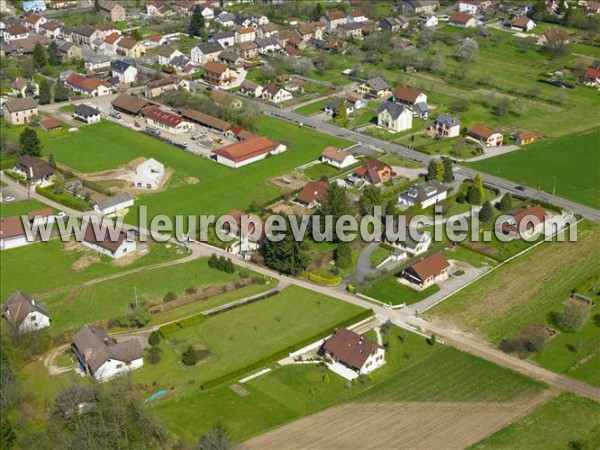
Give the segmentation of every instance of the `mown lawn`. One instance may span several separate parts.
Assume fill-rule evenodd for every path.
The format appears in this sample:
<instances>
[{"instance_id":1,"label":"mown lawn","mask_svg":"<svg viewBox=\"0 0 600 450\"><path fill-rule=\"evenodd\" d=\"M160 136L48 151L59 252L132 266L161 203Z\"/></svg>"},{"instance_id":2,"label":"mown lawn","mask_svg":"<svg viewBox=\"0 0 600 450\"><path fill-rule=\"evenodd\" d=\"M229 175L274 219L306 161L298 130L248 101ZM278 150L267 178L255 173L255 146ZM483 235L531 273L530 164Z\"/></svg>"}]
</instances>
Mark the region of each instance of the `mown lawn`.
<instances>
[{"instance_id":1,"label":"mown lawn","mask_svg":"<svg viewBox=\"0 0 600 450\"><path fill-rule=\"evenodd\" d=\"M337 175L342 172L335 167L325 164L320 163L309 167L304 170L304 174L313 180L318 181L325 177L330 178Z\"/></svg>"},{"instance_id":2,"label":"mown lawn","mask_svg":"<svg viewBox=\"0 0 600 450\"><path fill-rule=\"evenodd\" d=\"M132 311L132 305L135 305L135 289L138 302L147 304L162 303L167 292L173 292L178 296L182 296L187 288L196 288L199 292L204 287L222 285L240 280L239 273L229 274L208 267L208 258L203 258L187 263L148 271L144 271L121 277L54 295L44 299L53 314L52 333L59 333L72 328L78 328L82 324L117 318ZM208 309L220 303L223 299L216 302L211 298L204 300L198 300L196 306L201 305L202 309Z\"/></svg>"},{"instance_id":3,"label":"mown lawn","mask_svg":"<svg viewBox=\"0 0 600 450\"><path fill-rule=\"evenodd\" d=\"M32 295L38 294L40 300L47 294L61 292L80 285L86 281L127 270L177 259L183 256L179 246L169 248L164 244L151 245L149 252L128 265L118 265L112 258L98 253L79 244L63 243L58 239L54 239L48 242L36 243L13 249L2 251L2 262L0 266L1 284L1 295L3 300L14 290L22 290ZM74 269L75 265L90 257L100 260L79 269Z\"/></svg>"},{"instance_id":4,"label":"mown lawn","mask_svg":"<svg viewBox=\"0 0 600 450\"><path fill-rule=\"evenodd\" d=\"M308 116L313 115L323 111L323 110L331 100L330 98L325 98L327 99L323 99L301 106L293 111L301 115Z\"/></svg>"},{"instance_id":5,"label":"mown lawn","mask_svg":"<svg viewBox=\"0 0 600 450\"><path fill-rule=\"evenodd\" d=\"M475 169L513 180L518 183L549 192L553 191L556 176L556 195L600 209L600 154L598 150L600 143L600 128L592 131L570 135L551 141L542 141L525 146L519 151L472 163L466 164Z\"/></svg>"},{"instance_id":6,"label":"mown lawn","mask_svg":"<svg viewBox=\"0 0 600 450\"><path fill-rule=\"evenodd\" d=\"M514 448L516 444L520 448L536 450L589 449L597 449L600 442L600 404L591 400L576 396L569 393L563 393L558 397L539 407L530 413L471 447L469 449L477 450Z\"/></svg>"},{"instance_id":7,"label":"mown lawn","mask_svg":"<svg viewBox=\"0 0 600 450\"><path fill-rule=\"evenodd\" d=\"M152 408L170 430L190 441L196 441L199 435L207 432L218 423L225 425L235 441L242 441L265 431L343 402L428 401L509 401L542 391L542 385L480 359L443 346L431 346L421 337L393 327L390 334L384 336L384 341L390 345L386 355L387 364L370 375L365 384L355 383L348 389L345 380L324 368L311 365L298 365L278 367L269 373L243 384L249 395L242 397L233 392L227 384L207 392L198 391L195 395L177 396L171 399L159 400Z\"/></svg>"},{"instance_id":8,"label":"mown lawn","mask_svg":"<svg viewBox=\"0 0 600 450\"><path fill-rule=\"evenodd\" d=\"M380 301L394 305L404 304L409 305L419 302L439 291L438 285L433 285L422 291L417 291L412 289L397 281L397 276L388 276L367 286L360 293Z\"/></svg>"},{"instance_id":9,"label":"mown lawn","mask_svg":"<svg viewBox=\"0 0 600 450\"><path fill-rule=\"evenodd\" d=\"M36 211L49 208L48 206L41 202L34 199L15 202L8 202L10 203L2 202L0 205L0 215L4 218L16 215L21 215L26 214L33 211Z\"/></svg>"}]
</instances>

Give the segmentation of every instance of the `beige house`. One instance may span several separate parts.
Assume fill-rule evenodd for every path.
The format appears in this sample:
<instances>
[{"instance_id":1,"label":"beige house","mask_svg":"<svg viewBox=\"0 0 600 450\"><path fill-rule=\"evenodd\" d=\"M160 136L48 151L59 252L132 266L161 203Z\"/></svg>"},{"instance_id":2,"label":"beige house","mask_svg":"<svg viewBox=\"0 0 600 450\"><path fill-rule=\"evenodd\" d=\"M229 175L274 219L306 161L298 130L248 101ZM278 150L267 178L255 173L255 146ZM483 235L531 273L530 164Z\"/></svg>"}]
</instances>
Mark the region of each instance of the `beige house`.
<instances>
[{"instance_id":1,"label":"beige house","mask_svg":"<svg viewBox=\"0 0 600 450\"><path fill-rule=\"evenodd\" d=\"M123 37L117 41L117 54L128 57L133 58L139 58L145 54L145 47L141 43L129 38Z\"/></svg>"},{"instance_id":2,"label":"beige house","mask_svg":"<svg viewBox=\"0 0 600 450\"><path fill-rule=\"evenodd\" d=\"M20 99L9 100L4 103L3 108L3 118L13 125L21 125L29 122L33 116L37 116L38 112L38 107L36 101L31 98L18 98Z\"/></svg>"},{"instance_id":3,"label":"beige house","mask_svg":"<svg viewBox=\"0 0 600 450\"><path fill-rule=\"evenodd\" d=\"M122 21L126 19L126 12L125 8L116 2L112 2L109 4L104 4L100 6L100 14L105 17L112 22Z\"/></svg>"}]
</instances>

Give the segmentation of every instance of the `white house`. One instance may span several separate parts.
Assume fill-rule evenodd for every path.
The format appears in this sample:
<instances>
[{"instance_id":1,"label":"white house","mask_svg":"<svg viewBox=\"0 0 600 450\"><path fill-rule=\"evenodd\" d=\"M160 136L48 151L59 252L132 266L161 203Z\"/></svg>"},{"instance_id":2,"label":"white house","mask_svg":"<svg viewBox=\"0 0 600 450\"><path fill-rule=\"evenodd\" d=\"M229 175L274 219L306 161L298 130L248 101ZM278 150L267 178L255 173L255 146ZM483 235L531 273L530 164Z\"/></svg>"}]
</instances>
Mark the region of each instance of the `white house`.
<instances>
[{"instance_id":1,"label":"white house","mask_svg":"<svg viewBox=\"0 0 600 450\"><path fill-rule=\"evenodd\" d=\"M46 305L40 304L33 298L27 294L21 291L15 291L10 296L6 302L1 307L1 314L13 329L17 330L19 334L26 333L39 330L50 326L50 316Z\"/></svg>"},{"instance_id":2,"label":"white house","mask_svg":"<svg viewBox=\"0 0 600 450\"><path fill-rule=\"evenodd\" d=\"M98 232L97 234L93 224L90 222L86 229L81 243L87 247L106 255L114 259L118 259L135 252L136 248L136 240L128 240L126 233L122 231L119 232L115 239L111 239L110 232L108 229L101 230L102 224L98 224Z\"/></svg>"},{"instance_id":3,"label":"white house","mask_svg":"<svg viewBox=\"0 0 600 450\"><path fill-rule=\"evenodd\" d=\"M436 135L440 136L444 138L449 138L456 137L460 135L460 121L458 117L453 117L446 114L440 114L429 128L429 132Z\"/></svg>"},{"instance_id":4,"label":"white house","mask_svg":"<svg viewBox=\"0 0 600 450\"><path fill-rule=\"evenodd\" d=\"M240 84L240 93L256 98L261 96L263 89L260 85L250 80L246 79Z\"/></svg>"},{"instance_id":5,"label":"white house","mask_svg":"<svg viewBox=\"0 0 600 450\"><path fill-rule=\"evenodd\" d=\"M218 43L220 45L224 48L226 48L234 45L236 41L236 35L234 31L225 31L216 33L209 37L208 42Z\"/></svg>"},{"instance_id":6,"label":"white house","mask_svg":"<svg viewBox=\"0 0 600 450\"><path fill-rule=\"evenodd\" d=\"M406 106L410 108L413 113L413 117L419 117L425 120L428 118L429 112L427 103L428 99L427 95L423 92L417 89L402 87L398 87L393 90L393 101Z\"/></svg>"},{"instance_id":7,"label":"white house","mask_svg":"<svg viewBox=\"0 0 600 450\"><path fill-rule=\"evenodd\" d=\"M242 27L235 32L235 43L249 42L254 41L256 38L256 31L251 27Z\"/></svg>"},{"instance_id":8,"label":"white house","mask_svg":"<svg viewBox=\"0 0 600 450\"><path fill-rule=\"evenodd\" d=\"M479 142L483 145L487 147L500 146L503 142L503 135L484 124L474 124L470 129L468 133L469 137Z\"/></svg>"},{"instance_id":9,"label":"white house","mask_svg":"<svg viewBox=\"0 0 600 450\"><path fill-rule=\"evenodd\" d=\"M89 71L101 71L102 69L106 69L110 68L111 64L111 57L104 55L92 55L85 59L84 64L85 68Z\"/></svg>"},{"instance_id":10,"label":"white house","mask_svg":"<svg viewBox=\"0 0 600 450\"><path fill-rule=\"evenodd\" d=\"M209 42L198 45L191 50L191 59L194 63L203 65L207 62L212 61L217 61L220 53L225 49L217 42Z\"/></svg>"},{"instance_id":11,"label":"white house","mask_svg":"<svg viewBox=\"0 0 600 450\"><path fill-rule=\"evenodd\" d=\"M143 367L143 350L138 340L135 339L114 343L103 329L86 324L82 329L73 336L71 346L80 364L80 370L89 374L99 381L105 381L115 377Z\"/></svg>"},{"instance_id":12,"label":"white house","mask_svg":"<svg viewBox=\"0 0 600 450\"><path fill-rule=\"evenodd\" d=\"M90 124L100 122L101 118L101 112L96 108L92 105L84 104L79 104L74 107L73 113L73 117L87 124Z\"/></svg>"},{"instance_id":13,"label":"white house","mask_svg":"<svg viewBox=\"0 0 600 450\"><path fill-rule=\"evenodd\" d=\"M29 240L27 236L23 219L21 216L10 216L5 218L0 218L0 249L4 250L18 247L30 244L38 241ZM56 217L52 209L48 208L43 210L29 212L27 215L28 225L31 229L55 222Z\"/></svg>"},{"instance_id":14,"label":"white house","mask_svg":"<svg viewBox=\"0 0 600 450\"><path fill-rule=\"evenodd\" d=\"M467 13L458 12L450 15L449 20L449 24L455 26L466 28L470 28L480 26L481 22L473 16Z\"/></svg>"},{"instance_id":15,"label":"white house","mask_svg":"<svg viewBox=\"0 0 600 450\"><path fill-rule=\"evenodd\" d=\"M170 46L165 46L160 49L158 56L158 63L161 65L169 65L171 61L175 58L179 56L185 56L182 52L175 48ZM192 52L193 54L193 49Z\"/></svg>"},{"instance_id":16,"label":"white house","mask_svg":"<svg viewBox=\"0 0 600 450\"><path fill-rule=\"evenodd\" d=\"M133 183L134 187L142 189L156 189L160 184L164 176L164 165L152 158L150 158L136 167Z\"/></svg>"},{"instance_id":17,"label":"white house","mask_svg":"<svg viewBox=\"0 0 600 450\"><path fill-rule=\"evenodd\" d=\"M328 338L323 346L323 354L334 362L327 365L331 370L347 378L352 379L362 375L368 374L379 368L385 364L385 349L377 344L351 330L345 329L336 329L332 335Z\"/></svg>"},{"instance_id":18,"label":"white house","mask_svg":"<svg viewBox=\"0 0 600 450\"><path fill-rule=\"evenodd\" d=\"M474 15L478 13L480 1L470 0L463 0L458 3L458 11Z\"/></svg>"},{"instance_id":19,"label":"white house","mask_svg":"<svg viewBox=\"0 0 600 450\"><path fill-rule=\"evenodd\" d=\"M434 180L427 182L421 182L413 184L409 189L403 192L398 195L398 202L402 205L410 207L410 206L419 205L424 209L436 203L446 199L448 190L444 185Z\"/></svg>"},{"instance_id":20,"label":"white house","mask_svg":"<svg viewBox=\"0 0 600 450\"><path fill-rule=\"evenodd\" d=\"M437 17L433 15L429 15L431 16L421 16L418 18L418 22L420 23L423 28L428 28L437 27L439 23L439 21Z\"/></svg>"},{"instance_id":21,"label":"white house","mask_svg":"<svg viewBox=\"0 0 600 450\"><path fill-rule=\"evenodd\" d=\"M273 84L268 84L264 89L261 95L263 99L271 102L276 104L291 100L293 96L290 92L280 87Z\"/></svg>"},{"instance_id":22,"label":"white house","mask_svg":"<svg viewBox=\"0 0 600 450\"><path fill-rule=\"evenodd\" d=\"M528 16L523 15L523 16L518 17L511 21L510 24L511 29L518 30L524 32L528 32L532 30L536 26L535 22L527 17Z\"/></svg>"},{"instance_id":23,"label":"white house","mask_svg":"<svg viewBox=\"0 0 600 450\"><path fill-rule=\"evenodd\" d=\"M17 26L8 27L3 30L3 38L5 42L9 43L15 40L26 39L29 34L29 29L22 25L15 25Z\"/></svg>"},{"instance_id":24,"label":"white house","mask_svg":"<svg viewBox=\"0 0 600 450\"><path fill-rule=\"evenodd\" d=\"M201 14L206 22L210 22L211 21L215 18L213 9L209 7L204 7L201 12Z\"/></svg>"},{"instance_id":25,"label":"white house","mask_svg":"<svg viewBox=\"0 0 600 450\"><path fill-rule=\"evenodd\" d=\"M42 159L28 155L22 155L17 160L12 170L19 175L26 178L29 183L41 186L42 187L52 184L52 178L55 173L55 169Z\"/></svg>"},{"instance_id":26,"label":"white house","mask_svg":"<svg viewBox=\"0 0 600 450\"><path fill-rule=\"evenodd\" d=\"M138 69L133 65L121 60L113 61L112 68L112 76L119 79L119 83L124 84L131 84L136 82L138 73Z\"/></svg>"},{"instance_id":27,"label":"white house","mask_svg":"<svg viewBox=\"0 0 600 450\"><path fill-rule=\"evenodd\" d=\"M260 249L262 244L264 235L255 237L256 231L254 220L260 220L260 217L249 215L243 211L236 209L232 209L227 213L234 221L224 221L222 230L224 234L235 238L227 248L227 252L237 255L241 255L248 259L250 259L252 253ZM264 222L263 227L264 230Z\"/></svg>"},{"instance_id":28,"label":"white house","mask_svg":"<svg viewBox=\"0 0 600 450\"><path fill-rule=\"evenodd\" d=\"M401 104L389 101L385 101L378 111L378 126L382 127L389 131L394 133L404 131L412 128L413 114L412 110Z\"/></svg>"},{"instance_id":29,"label":"white house","mask_svg":"<svg viewBox=\"0 0 600 450\"><path fill-rule=\"evenodd\" d=\"M36 14L30 14L25 17L23 24L25 26L32 31L38 34L40 33L40 27L45 24L48 20L44 17Z\"/></svg>"},{"instance_id":30,"label":"white house","mask_svg":"<svg viewBox=\"0 0 600 450\"><path fill-rule=\"evenodd\" d=\"M129 207L134 205L134 199L130 194L126 193L122 193L111 197L107 197L99 201L94 205L94 209L99 212L106 216L119 215L123 215Z\"/></svg>"},{"instance_id":31,"label":"white house","mask_svg":"<svg viewBox=\"0 0 600 450\"><path fill-rule=\"evenodd\" d=\"M320 158L321 162L339 168L345 168L356 163L357 159L350 153L336 147L328 146L322 151Z\"/></svg>"},{"instance_id":32,"label":"white house","mask_svg":"<svg viewBox=\"0 0 600 450\"><path fill-rule=\"evenodd\" d=\"M431 234L428 232L424 232L417 229L409 227L405 229L405 236L394 237L388 236L386 233L385 240L386 242L403 252L409 254L411 257L426 252L429 248L432 242Z\"/></svg>"}]
</instances>

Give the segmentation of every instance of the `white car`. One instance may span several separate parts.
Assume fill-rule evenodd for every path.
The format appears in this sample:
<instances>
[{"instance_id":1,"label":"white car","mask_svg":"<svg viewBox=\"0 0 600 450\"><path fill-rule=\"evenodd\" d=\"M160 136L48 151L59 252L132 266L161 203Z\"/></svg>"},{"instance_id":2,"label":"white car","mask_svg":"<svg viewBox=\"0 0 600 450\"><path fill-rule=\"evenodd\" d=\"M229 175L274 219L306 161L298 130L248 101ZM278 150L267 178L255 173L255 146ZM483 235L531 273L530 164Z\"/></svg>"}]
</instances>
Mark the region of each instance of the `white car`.
<instances>
[{"instance_id":1,"label":"white car","mask_svg":"<svg viewBox=\"0 0 600 450\"><path fill-rule=\"evenodd\" d=\"M11 196L8 196L4 198L4 201L9 202L15 201L15 198Z\"/></svg>"},{"instance_id":2,"label":"white car","mask_svg":"<svg viewBox=\"0 0 600 450\"><path fill-rule=\"evenodd\" d=\"M66 215L66 213L61 211L62 212L58 212L56 215L56 217L65 217Z\"/></svg>"}]
</instances>

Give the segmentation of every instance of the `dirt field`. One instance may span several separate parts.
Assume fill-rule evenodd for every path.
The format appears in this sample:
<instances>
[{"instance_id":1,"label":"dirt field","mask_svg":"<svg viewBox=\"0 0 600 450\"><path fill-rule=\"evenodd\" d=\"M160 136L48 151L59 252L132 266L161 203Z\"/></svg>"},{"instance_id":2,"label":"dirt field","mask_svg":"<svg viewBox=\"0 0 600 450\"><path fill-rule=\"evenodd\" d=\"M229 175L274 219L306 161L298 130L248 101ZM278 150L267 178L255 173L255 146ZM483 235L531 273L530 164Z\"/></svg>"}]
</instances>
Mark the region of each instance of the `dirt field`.
<instances>
[{"instance_id":1,"label":"dirt field","mask_svg":"<svg viewBox=\"0 0 600 450\"><path fill-rule=\"evenodd\" d=\"M510 404L491 403L438 403L422 402L348 404L331 408L259 436L244 443L244 449L398 449L402 448L421 449L443 448L448 449L462 449L477 442L507 425L530 410L552 398L557 393L547 390L538 396Z\"/></svg>"}]
</instances>

